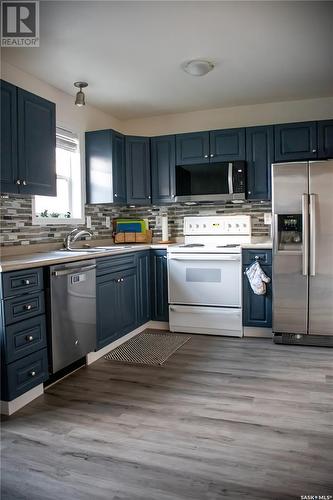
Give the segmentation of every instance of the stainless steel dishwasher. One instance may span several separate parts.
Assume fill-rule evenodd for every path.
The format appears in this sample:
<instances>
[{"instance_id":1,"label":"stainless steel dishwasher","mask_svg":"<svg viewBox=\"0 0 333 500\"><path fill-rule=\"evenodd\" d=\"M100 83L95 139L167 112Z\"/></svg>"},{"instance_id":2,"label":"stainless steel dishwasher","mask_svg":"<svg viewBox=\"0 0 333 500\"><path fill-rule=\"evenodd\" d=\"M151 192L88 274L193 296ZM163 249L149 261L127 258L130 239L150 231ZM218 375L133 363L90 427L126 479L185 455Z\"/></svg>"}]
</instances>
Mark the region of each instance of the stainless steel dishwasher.
<instances>
[{"instance_id":1,"label":"stainless steel dishwasher","mask_svg":"<svg viewBox=\"0 0 333 500\"><path fill-rule=\"evenodd\" d=\"M96 261L93 259L85 261L52 266L50 268L51 327L52 349L52 373L56 372L85 356L89 352L94 351L96 346Z\"/></svg>"}]
</instances>

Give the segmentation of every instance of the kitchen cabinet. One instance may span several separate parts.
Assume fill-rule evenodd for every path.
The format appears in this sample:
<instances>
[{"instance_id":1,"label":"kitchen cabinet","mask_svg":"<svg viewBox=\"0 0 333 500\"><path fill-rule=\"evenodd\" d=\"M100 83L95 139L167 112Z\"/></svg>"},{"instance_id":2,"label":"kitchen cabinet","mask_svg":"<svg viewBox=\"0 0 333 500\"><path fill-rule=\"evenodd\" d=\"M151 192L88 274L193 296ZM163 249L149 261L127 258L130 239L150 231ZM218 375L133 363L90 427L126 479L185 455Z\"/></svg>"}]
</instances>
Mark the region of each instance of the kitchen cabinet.
<instances>
[{"instance_id":1,"label":"kitchen cabinet","mask_svg":"<svg viewBox=\"0 0 333 500\"><path fill-rule=\"evenodd\" d=\"M0 180L1 192L12 193L18 193L18 186L16 183L18 179L17 136L17 89L15 86L3 81L0 82L1 100L1 173Z\"/></svg>"},{"instance_id":2,"label":"kitchen cabinet","mask_svg":"<svg viewBox=\"0 0 333 500\"><path fill-rule=\"evenodd\" d=\"M111 129L90 132L86 132L85 136L86 146L86 175L87 197L87 203L113 203L126 204L126 177L125 154L125 137L121 134Z\"/></svg>"},{"instance_id":3,"label":"kitchen cabinet","mask_svg":"<svg viewBox=\"0 0 333 500\"><path fill-rule=\"evenodd\" d=\"M97 323L97 349L101 348L135 329L137 325L137 271L136 266L126 267L126 257L124 254L125 260L115 258L115 266L112 265L112 256L106 261L111 266L106 268L97 264L96 293ZM114 272L109 272L112 268Z\"/></svg>"},{"instance_id":4,"label":"kitchen cabinet","mask_svg":"<svg viewBox=\"0 0 333 500\"><path fill-rule=\"evenodd\" d=\"M250 249L252 250L243 250L243 254L242 258L243 262L243 325L249 327L255 327L272 328L272 282L266 284L266 289L267 291L265 295L257 295L253 292L245 272L249 265L258 260L265 274L272 279L272 259L271 250L261 250L259 251Z\"/></svg>"},{"instance_id":5,"label":"kitchen cabinet","mask_svg":"<svg viewBox=\"0 0 333 500\"><path fill-rule=\"evenodd\" d=\"M151 250L151 319L157 321L169 321L168 302L168 286L167 263L167 254L166 250Z\"/></svg>"},{"instance_id":6,"label":"kitchen cabinet","mask_svg":"<svg viewBox=\"0 0 333 500\"><path fill-rule=\"evenodd\" d=\"M56 168L55 157L56 139L55 106L52 102L2 81L1 86L1 103L2 107L1 128L1 191L6 192L35 195L56 196Z\"/></svg>"},{"instance_id":7,"label":"kitchen cabinet","mask_svg":"<svg viewBox=\"0 0 333 500\"><path fill-rule=\"evenodd\" d=\"M211 163L218 162L245 160L245 128L237 128L233 129L217 130L209 132L210 144L210 150L209 155Z\"/></svg>"},{"instance_id":8,"label":"kitchen cabinet","mask_svg":"<svg viewBox=\"0 0 333 500\"><path fill-rule=\"evenodd\" d=\"M176 162L175 158L176 140L174 135L155 137L151 138L151 164L152 186L152 202L155 204L161 204L174 202L175 196L175 168Z\"/></svg>"},{"instance_id":9,"label":"kitchen cabinet","mask_svg":"<svg viewBox=\"0 0 333 500\"><path fill-rule=\"evenodd\" d=\"M246 150L247 172L247 198L250 200L271 200L271 165L274 161L274 131L273 126L259 126L257 127L250 127L246 129Z\"/></svg>"},{"instance_id":10,"label":"kitchen cabinet","mask_svg":"<svg viewBox=\"0 0 333 500\"><path fill-rule=\"evenodd\" d=\"M307 160L316 159L318 154L317 139L317 122L303 122L299 123L293 123L274 125L275 151L275 162L279 162L299 160Z\"/></svg>"},{"instance_id":11,"label":"kitchen cabinet","mask_svg":"<svg viewBox=\"0 0 333 500\"><path fill-rule=\"evenodd\" d=\"M138 315L137 322L138 326L142 325L150 320L150 302L151 298L150 289L150 251L138 252L136 256L137 258L137 277L138 289L137 293L138 309Z\"/></svg>"},{"instance_id":12,"label":"kitchen cabinet","mask_svg":"<svg viewBox=\"0 0 333 500\"><path fill-rule=\"evenodd\" d=\"M44 306L44 285L42 268L28 270L7 272L1 274L1 298L0 305L1 311L0 332L1 354L1 401L11 401L44 381L48 379L48 360L47 351L46 320Z\"/></svg>"},{"instance_id":13,"label":"kitchen cabinet","mask_svg":"<svg viewBox=\"0 0 333 500\"><path fill-rule=\"evenodd\" d=\"M126 171L127 193L127 204L140 204L144 205L151 204L151 183L150 160L150 141L148 137L126 136Z\"/></svg>"},{"instance_id":14,"label":"kitchen cabinet","mask_svg":"<svg viewBox=\"0 0 333 500\"><path fill-rule=\"evenodd\" d=\"M205 163L209 163L209 132L193 132L195 133L176 134L176 161L177 165L198 164Z\"/></svg>"},{"instance_id":15,"label":"kitchen cabinet","mask_svg":"<svg viewBox=\"0 0 333 500\"><path fill-rule=\"evenodd\" d=\"M328 158L333 158L333 120L318 121L318 157L323 159Z\"/></svg>"}]
</instances>

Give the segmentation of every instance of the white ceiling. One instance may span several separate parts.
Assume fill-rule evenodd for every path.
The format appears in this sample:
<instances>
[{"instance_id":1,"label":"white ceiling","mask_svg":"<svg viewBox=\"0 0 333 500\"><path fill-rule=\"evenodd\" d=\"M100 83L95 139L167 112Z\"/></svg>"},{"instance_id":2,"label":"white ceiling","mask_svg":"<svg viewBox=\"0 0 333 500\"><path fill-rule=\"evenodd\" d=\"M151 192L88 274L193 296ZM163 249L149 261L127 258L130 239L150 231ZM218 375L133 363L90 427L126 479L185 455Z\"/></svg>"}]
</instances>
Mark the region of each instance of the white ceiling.
<instances>
[{"instance_id":1,"label":"white ceiling","mask_svg":"<svg viewBox=\"0 0 333 500\"><path fill-rule=\"evenodd\" d=\"M40 48L9 48L3 50L4 58L12 64L69 93L74 94L73 81L85 80L90 83L86 93L88 102L122 119L221 107L327 96L333 96L333 2L288 2L188 1L184 2L158 1L143 2L83 1L41 1ZM192 77L179 68L184 61L198 57L210 59L217 64L215 70L202 78Z\"/></svg>"}]
</instances>

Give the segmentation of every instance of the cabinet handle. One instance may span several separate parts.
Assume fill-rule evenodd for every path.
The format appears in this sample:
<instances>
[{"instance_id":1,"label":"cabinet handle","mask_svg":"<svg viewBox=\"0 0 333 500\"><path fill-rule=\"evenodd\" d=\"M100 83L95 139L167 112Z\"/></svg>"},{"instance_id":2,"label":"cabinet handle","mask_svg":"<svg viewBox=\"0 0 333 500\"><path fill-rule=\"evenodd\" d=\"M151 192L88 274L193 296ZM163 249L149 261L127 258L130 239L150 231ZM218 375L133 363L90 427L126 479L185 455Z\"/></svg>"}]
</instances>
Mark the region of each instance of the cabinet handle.
<instances>
[{"instance_id":1,"label":"cabinet handle","mask_svg":"<svg viewBox=\"0 0 333 500\"><path fill-rule=\"evenodd\" d=\"M32 335L28 335L27 337L26 335L26 340L30 342L32 342L34 339Z\"/></svg>"},{"instance_id":2,"label":"cabinet handle","mask_svg":"<svg viewBox=\"0 0 333 500\"><path fill-rule=\"evenodd\" d=\"M210 157L213 158L214 156L213 152L212 154L211 152Z\"/></svg>"},{"instance_id":3,"label":"cabinet handle","mask_svg":"<svg viewBox=\"0 0 333 500\"><path fill-rule=\"evenodd\" d=\"M249 196L251 193L252 195L251 191L248 191Z\"/></svg>"},{"instance_id":4,"label":"cabinet handle","mask_svg":"<svg viewBox=\"0 0 333 500\"><path fill-rule=\"evenodd\" d=\"M205 157L203 158L208 158L208 154L207 154L203 156Z\"/></svg>"},{"instance_id":5,"label":"cabinet handle","mask_svg":"<svg viewBox=\"0 0 333 500\"><path fill-rule=\"evenodd\" d=\"M125 280L122 278L119 280L122 282Z\"/></svg>"},{"instance_id":6,"label":"cabinet handle","mask_svg":"<svg viewBox=\"0 0 333 500\"><path fill-rule=\"evenodd\" d=\"M25 187L27 184L26 180L23 180L22 183Z\"/></svg>"},{"instance_id":7,"label":"cabinet handle","mask_svg":"<svg viewBox=\"0 0 333 500\"><path fill-rule=\"evenodd\" d=\"M147 196L148 199L151 199L151 196Z\"/></svg>"},{"instance_id":8,"label":"cabinet handle","mask_svg":"<svg viewBox=\"0 0 333 500\"><path fill-rule=\"evenodd\" d=\"M23 280L22 280L24 285L29 285L30 283L31 282L27 279Z\"/></svg>"},{"instance_id":9,"label":"cabinet handle","mask_svg":"<svg viewBox=\"0 0 333 500\"><path fill-rule=\"evenodd\" d=\"M30 374L31 377L35 377L36 376L36 372L35 371L31 371Z\"/></svg>"},{"instance_id":10,"label":"cabinet handle","mask_svg":"<svg viewBox=\"0 0 333 500\"><path fill-rule=\"evenodd\" d=\"M118 196L116 192L114 195L116 198Z\"/></svg>"},{"instance_id":11,"label":"cabinet handle","mask_svg":"<svg viewBox=\"0 0 333 500\"><path fill-rule=\"evenodd\" d=\"M20 185L21 184L21 180L19 179L17 179L16 182L17 185Z\"/></svg>"},{"instance_id":12,"label":"cabinet handle","mask_svg":"<svg viewBox=\"0 0 333 500\"><path fill-rule=\"evenodd\" d=\"M256 261L260 260L260 256L256 255L255 258Z\"/></svg>"},{"instance_id":13,"label":"cabinet handle","mask_svg":"<svg viewBox=\"0 0 333 500\"><path fill-rule=\"evenodd\" d=\"M318 150L315 149L313 149L312 152L314 153Z\"/></svg>"},{"instance_id":14,"label":"cabinet handle","mask_svg":"<svg viewBox=\"0 0 333 500\"><path fill-rule=\"evenodd\" d=\"M31 310L32 309L32 305L30 304L26 304L25 306L24 304L24 309L27 310Z\"/></svg>"},{"instance_id":15,"label":"cabinet handle","mask_svg":"<svg viewBox=\"0 0 333 500\"><path fill-rule=\"evenodd\" d=\"M163 258L166 259L167 259L167 256L164 255Z\"/></svg>"}]
</instances>

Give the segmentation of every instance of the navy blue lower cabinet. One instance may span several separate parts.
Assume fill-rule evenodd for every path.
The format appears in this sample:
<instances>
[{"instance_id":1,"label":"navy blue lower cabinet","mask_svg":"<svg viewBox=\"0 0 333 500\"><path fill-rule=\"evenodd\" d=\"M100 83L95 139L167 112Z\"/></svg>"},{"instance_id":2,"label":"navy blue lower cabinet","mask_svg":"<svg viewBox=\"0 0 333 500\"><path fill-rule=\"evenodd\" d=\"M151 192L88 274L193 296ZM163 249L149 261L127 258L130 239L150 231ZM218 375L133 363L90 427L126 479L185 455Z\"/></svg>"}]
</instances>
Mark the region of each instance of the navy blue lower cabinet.
<instances>
[{"instance_id":1,"label":"navy blue lower cabinet","mask_svg":"<svg viewBox=\"0 0 333 500\"><path fill-rule=\"evenodd\" d=\"M107 274L101 276L97 276L96 300L97 308L97 348L99 349L135 329L137 324L137 271L135 267L130 268L130 269Z\"/></svg>"},{"instance_id":2,"label":"navy blue lower cabinet","mask_svg":"<svg viewBox=\"0 0 333 500\"><path fill-rule=\"evenodd\" d=\"M243 326L254 327L272 328L272 283L266 284L267 288L267 293L264 295L257 295L253 292L245 272L248 266L243 266ZM267 276L272 277L272 266L261 266Z\"/></svg>"},{"instance_id":3,"label":"navy blue lower cabinet","mask_svg":"<svg viewBox=\"0 0 333 500\"><path fill-rule=\"evenodd\" d=\"M137 293L138 307L138 313L137 322L138 326L142 325L150 320L150 302L151 298L150 291L150 250L137 253L137 272L138 276L137 279L138 289Z\"/></svg>"},{"instance_id":4,"label":"navy blue lower cabinet","mask_svg":"<svg viewBox=\"0 0 333 500\"><path fill-rule=\"evenodd\" d=\"M168 286L167 263L167 254L166 250L151 250L151 319L157 321L169 321L168 302Z\"/></svg>"}]
</instances>

